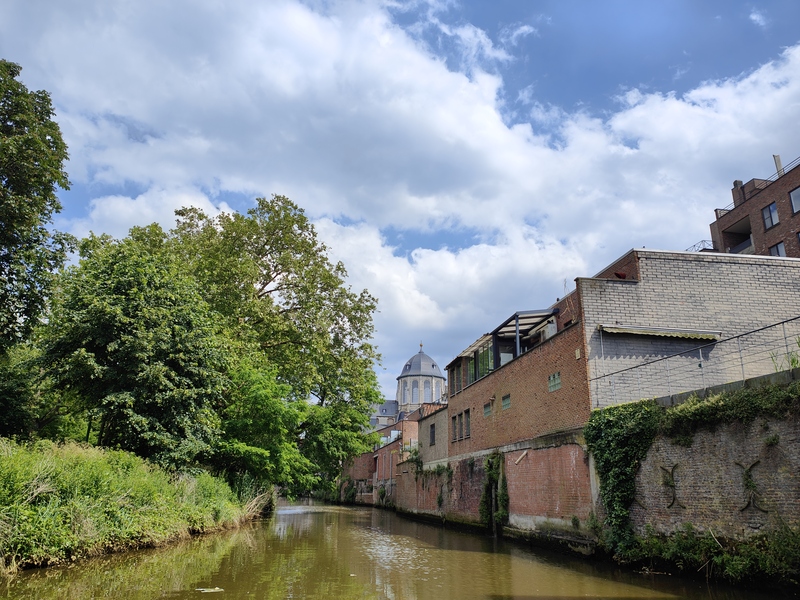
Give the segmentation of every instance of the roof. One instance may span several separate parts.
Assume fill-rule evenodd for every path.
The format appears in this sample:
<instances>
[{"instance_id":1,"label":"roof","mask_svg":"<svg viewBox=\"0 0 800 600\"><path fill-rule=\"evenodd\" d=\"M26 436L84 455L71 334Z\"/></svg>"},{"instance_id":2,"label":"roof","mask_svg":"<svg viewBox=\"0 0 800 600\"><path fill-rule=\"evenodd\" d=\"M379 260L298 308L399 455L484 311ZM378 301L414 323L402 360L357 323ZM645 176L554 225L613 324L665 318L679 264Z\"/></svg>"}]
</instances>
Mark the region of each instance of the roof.
<instances>
[{"instance_id":1,"label":"roof","mask_svg":"<svg viewBox=\"0 0 800 600\"><path fill-rule=\"evenodd\" d=\"M423 352L421 344L420 349L418 353L410 358L405 364L401 373L397 378L398 380L402 378L414 376L429 376L442 379L445 379L439 367L433 359Z\"/></svg>"},{"instance_id":2,"label":"roof","mask_svg":"<svg viewBox=\"0 0 800 600\"><path fill-rule=\"evenodd\" d=\"M485 334L480 337L468 347L458 354L458 357L471 357L480 347L489 342L495 337L502 339L516 339L518 329L520 337L523 337L533 329L541 324L552 316L560 311L556 308L546 308L548 309L518 311L513 314L503 322L490 333Z\"/></svg>"}]
</instances>

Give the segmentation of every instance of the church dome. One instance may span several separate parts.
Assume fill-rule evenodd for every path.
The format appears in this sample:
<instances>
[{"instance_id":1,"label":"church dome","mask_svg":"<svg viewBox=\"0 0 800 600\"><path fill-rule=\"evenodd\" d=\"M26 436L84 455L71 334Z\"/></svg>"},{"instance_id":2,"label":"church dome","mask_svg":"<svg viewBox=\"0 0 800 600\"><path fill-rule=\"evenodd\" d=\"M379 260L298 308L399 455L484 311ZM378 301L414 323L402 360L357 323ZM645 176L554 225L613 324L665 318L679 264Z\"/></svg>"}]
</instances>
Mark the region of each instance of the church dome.
<instances>
[{"instance_id":1,"label":"church dome","mask_svg":"<svg viewBox=\"0 0 800 600\"><path fill-rule=\"evenodd\" d=\"M399 380L406 377L417 376L428 376L443 379L445 379L439 367L433 359L423 352L421 344L420 351L406 362L403 368L401 375L396 378Z\"/></svg>"}]
</instances>

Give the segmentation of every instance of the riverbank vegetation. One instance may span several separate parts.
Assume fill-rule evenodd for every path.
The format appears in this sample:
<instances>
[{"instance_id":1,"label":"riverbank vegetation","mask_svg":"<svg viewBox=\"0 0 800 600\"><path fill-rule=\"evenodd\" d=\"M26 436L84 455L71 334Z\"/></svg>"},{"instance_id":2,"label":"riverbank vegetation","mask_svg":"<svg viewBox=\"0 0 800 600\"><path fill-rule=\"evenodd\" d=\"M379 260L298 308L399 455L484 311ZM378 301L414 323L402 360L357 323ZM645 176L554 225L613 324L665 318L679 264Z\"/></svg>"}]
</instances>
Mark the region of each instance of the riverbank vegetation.
<instances>
[{"instance_id":1,"label":"riverbank vegetation","mask_svg":"<svg viewBox=\"0 0 800 600\"><path fill-rule=\"evenodd\" d=\"M343 463L371 447L371 438L363 433L373 405L380 400L374 367L379 357L371 341L376 300L366 291L353 292L347 284L344 265L332 261L303 210L286 197L258 198L247 214L225 213L210 216L191 206L177 211L176 227L167 231L157 224L134 228L122 239L92 234L81 240L52 231L52 216L61 209L56 191L70 185L62 165L68 156L47 92L30 92L18 81L20 66L0 59L0 337L0 443L23 464L28 450L44 455L70 454L75 471L107 468L80 464L84 460L127 461L132 454L148 461L137 467L173 485L203 489L230 484L266 492L278 487L290 495L332 491ZM0 533L21 547L31 542L31 550L7 551L12 564L40 564L93 552L107 542L73 548L71 538L54 545L39 540L21 517L41 519L38 524L58 539L57 525L69 515L60 510L74 501L60 493L40 492L37 476L0 500ZM120 482L89 505L134 494ZM30 497L57 512L29 513L24 499ZM163 492L187 503L186 510L193 514L195 502L182 492ZM129 454L92 455L91 445ZM202 530L206 525L187 516L186 530ZM153 541L175 533L155 527ZM125 525L148 531L149 520ZM78 252L65 268L70 251ZM51 548L49 560L40 549ZM146 512L132 511L126 519Z\"/></svg>"},{"instance_id":2,"label":"riverbank vegetation","mask_svg":"<svg viewBox=\"0 0 800 600\"><path fill-rule=\"evenodd\" d=\"M58 564L101 554L129 549L158 546L197 533L232 527L261 513L272 500L271 494L248 490L239 498L223 480L204 472L193 475L170 473L128 452L95 448L74 443L56 444L47 440L24 445L0 439L0 571L8 575L20 568Z\"/></svg>"},{"instance_id":3,"label":"riverbank vegetation","mask_svg":"<svg viewBox=\"0 0 800 600\"><path fill-rule=\"evenodd\" d=\"M703 530L690 523L670 536L663 536L650 529L642 536L635 535L629 521L629 510L635 499L637 470L658 435L678 445L690 446L697 430L712 430L719 425L738 422L748 426L758 418L800 419L800 382L785 386L771 386L755 389L743 389L702 399L694 397L675 407L661 408L652 399L593 411L583 433L594 458L601 485L600 494L606 514L604 523L595 523L594 530L602 545L621 562L672 565L687 573L699 571L734 582L759 580L792 585L800 584L800 529L781 524L768 534L737 541L720 539L709 530ZM767 444L778 443L774 436L767 439Z\"/></svg>"}]
</instances>

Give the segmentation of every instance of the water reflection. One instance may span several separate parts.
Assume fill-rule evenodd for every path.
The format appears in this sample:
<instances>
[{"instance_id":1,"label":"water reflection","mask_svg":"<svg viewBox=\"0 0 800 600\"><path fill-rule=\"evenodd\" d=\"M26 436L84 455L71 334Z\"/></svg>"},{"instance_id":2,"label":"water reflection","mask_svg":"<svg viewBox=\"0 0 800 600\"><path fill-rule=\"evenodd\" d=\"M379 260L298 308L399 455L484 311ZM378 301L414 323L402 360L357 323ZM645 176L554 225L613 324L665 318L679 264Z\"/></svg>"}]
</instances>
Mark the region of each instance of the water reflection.
<instances>
[{"instance_id":1,"label":"water reflection","mask_svg":"<svg viewBox=\"0 0 800 600\"><path fill-rule=\"evenodd\" d=\"M197 598L202 592L197 588L223 588L214 598L294 598L422 600L478 599L537 600L683 598L711 600L762 600L765 596L662 577L647 577L598 566L587 561L532 551L521 546L414 522L382 510L344 508L309 504L282 506L272 519L232 532L190 540L170 548L101 558L68 568L35 571L21 575L0 589L0 597L25 599L124 598L128 600L159 598Z\"/></svg>"}]
</instances>

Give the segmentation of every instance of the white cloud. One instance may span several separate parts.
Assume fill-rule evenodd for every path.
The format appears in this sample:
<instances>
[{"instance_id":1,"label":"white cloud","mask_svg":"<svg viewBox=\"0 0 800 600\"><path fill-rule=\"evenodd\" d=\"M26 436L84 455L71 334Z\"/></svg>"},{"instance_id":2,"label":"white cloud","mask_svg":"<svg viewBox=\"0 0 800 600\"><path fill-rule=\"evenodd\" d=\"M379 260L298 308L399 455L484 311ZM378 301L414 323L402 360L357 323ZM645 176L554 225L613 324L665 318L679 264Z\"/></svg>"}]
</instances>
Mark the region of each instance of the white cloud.
<instances>
[{"instance_id":1,"label":"white cloud","mask_svg":"<svg viewBox=\"0 0 800 600\"><path fill-rule=\"evenodd\" d=\"M749 16L750 21L759 27L763 29L768 25L767 19L763 13L757 9L754 8L751 12Z\"/></svg>"},{"instance_id":2,"label":"white cloud","mask_svg":"<svg viewBox=\"0 0 800 600\"><path fill-rule=\"evenodd\" d=\"M800 45L788 49L776 60L738 78L707 82L684 95L628 89L614 112L598 116L541 102L532 86L519 98L531 108L529 123L509 125L502 118L502 78L481 68L484 63L511 59L474 25L441 26L461 47L465 63L460 72L395 24L380 3L326 2L324 12L290 0L253 4L175 1L170 3L73 0L54 3L36 18L30 3L16 3L10 17L0 20L0 53L23 64L23 82L51 91L70 150L69 174L74 182L102 190L70 224L73 232L103 231L122 236L131 225L157 221L169 228L175 208L189 203L214 213L217 193L286 194L305 208L338 258L344 259L355 287L367 287L381 300L377 336L388 369L383 389L393 394L392 375L423 340L430 354L444 365L467 344L516 310L546 306L563 294L563 281L591 274L632 246L684 249L707 235L714 207L728 205L730 181L771 174L771 154L783 154L786 163L800 153L791 123L800 121ZM389 225L409 235L425 232L429 239L466 229L478 239L394 249L380 233ZM108 192L129 185L143 193ZM433 19L443 5L430 3Z\"/></svg>"},{"instance_id":3,"label":"white cloud","mask_svg":"<svg viewBox=\"0 0 800 600\"><path fill-rule=\"evenodd\" d=\"M168 229L175 224L175 210L184 207L194 207L199 208L212 217L220 212L232 212L231 208L223 203L216 207L204 194L192 189L173 189L154 188L134 198L120 195L114 195L99 197L91 200L87 217L57 224L61 227L67 226L73 234L83 237L91 232L100 233L107 233L117 238L125 237L131 227L147 225L156 222Z\"/></svg>"}]
</instances>

